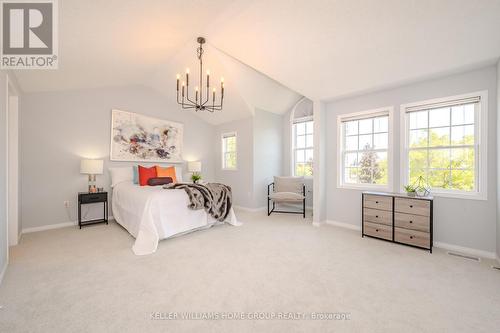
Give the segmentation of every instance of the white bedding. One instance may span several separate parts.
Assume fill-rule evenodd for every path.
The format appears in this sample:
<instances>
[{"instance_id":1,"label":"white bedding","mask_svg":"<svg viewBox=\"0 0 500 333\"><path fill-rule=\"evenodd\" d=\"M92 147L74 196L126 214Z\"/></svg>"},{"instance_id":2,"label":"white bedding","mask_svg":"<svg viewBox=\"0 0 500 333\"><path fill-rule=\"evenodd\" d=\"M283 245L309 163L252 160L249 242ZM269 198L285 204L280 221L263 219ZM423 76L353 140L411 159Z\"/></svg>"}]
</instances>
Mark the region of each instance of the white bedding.
<instances>
[{"instance_id":1,"label":"white bedding","mask_svg":"<svg viewBox=\"0 0 500 333\"><path fill-rule=\"evenodd\" d=\"M153 187L136 185L129 181L118 183L113 189L112 204L113 215L116 221L126 229L136 240L132 250L137 255L144 255L154 253L160 240L191 231L210 227L219 222L202 210L192 210L187 207L189 200L185 191L181 189L175 190L166 190L159 186ZM242 225L237 220L232 208L225 222L235 226Z\"/></svg>"}]
</instances>

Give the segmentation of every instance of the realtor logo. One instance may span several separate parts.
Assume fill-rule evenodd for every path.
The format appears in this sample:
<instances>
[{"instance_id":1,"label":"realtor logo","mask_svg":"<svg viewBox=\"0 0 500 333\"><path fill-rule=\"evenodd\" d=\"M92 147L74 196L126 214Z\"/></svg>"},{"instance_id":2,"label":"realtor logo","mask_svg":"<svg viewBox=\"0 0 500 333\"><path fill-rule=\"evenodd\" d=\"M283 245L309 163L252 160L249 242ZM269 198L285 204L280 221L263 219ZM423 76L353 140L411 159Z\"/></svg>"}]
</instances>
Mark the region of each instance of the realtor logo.
<instances>
[{"instance_id":1,"label":"realtor logo","mask_svg":"<svg viewBox=\"0 0 500 333\"><path fill-rule=\"evenodd\" d=\"M1 34L2 41L1 46L0 69L57 69L58 63L57 46L57 0L33 0L29 1L15 0L0 0Z\"/></svg>"}]
</instances>

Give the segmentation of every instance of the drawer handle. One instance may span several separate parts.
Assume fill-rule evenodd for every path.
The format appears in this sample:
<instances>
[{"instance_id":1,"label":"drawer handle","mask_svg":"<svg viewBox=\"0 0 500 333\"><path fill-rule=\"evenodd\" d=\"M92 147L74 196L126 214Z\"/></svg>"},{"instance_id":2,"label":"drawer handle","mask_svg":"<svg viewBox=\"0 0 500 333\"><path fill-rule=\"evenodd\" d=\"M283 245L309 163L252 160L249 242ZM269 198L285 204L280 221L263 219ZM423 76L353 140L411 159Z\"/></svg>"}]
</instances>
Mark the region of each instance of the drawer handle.
<instances>
[{"instance_id":1,"label":"drawer handle","mask_svg":"<svg viewBox=\"0 0 500 333\"><path fill-rule=\"evenodd\" d=\"M376 204L380 203L378 202L380 201L376 201Z\"/></svg>"},{"instance_id":2,"label":"drawer handle","mask_svg":"<svg viewBox=\"0 0 500 333\"><path fill-rule=\"evenodd\" d=\"M413 239L413 236L410 236L410 239Z\"/></svg>"},{"instance_id":3,"label":"drawer handle","mask_svg":"<svg viewBox=\"0 0 500 333\"><path fill-rule=\"evenodd\" d=\"M413 208L413 205L408 206L411 208Z\"/></svg>"},{"instance_id":4,"label":"drawer handle","mask_svg":"<svg viewBox=\"0 0 500 333\"><path fill-rule=\"evenodd\" d=\"M414 222L410 220L409 222L410 224Z\"/></svg>"},{"instance_id":5,"label":"drawer handle","mask_svg":"<svg viewBox=\"0 0 500 333\"><path fill-rule=\"evenodd\" d=\"M377 218L380 216L376 215L376 219Z\"/></svg>"},{"instance_id":6,"label":"drawer handle","mask_svg":"<svg viewBox=\"0 0 500 333\"><path fill-rule=\"evenodd\" d=\"M380 231L378 230L380 229L376 229L376 232Z\"/></svg>"}]
</instances>

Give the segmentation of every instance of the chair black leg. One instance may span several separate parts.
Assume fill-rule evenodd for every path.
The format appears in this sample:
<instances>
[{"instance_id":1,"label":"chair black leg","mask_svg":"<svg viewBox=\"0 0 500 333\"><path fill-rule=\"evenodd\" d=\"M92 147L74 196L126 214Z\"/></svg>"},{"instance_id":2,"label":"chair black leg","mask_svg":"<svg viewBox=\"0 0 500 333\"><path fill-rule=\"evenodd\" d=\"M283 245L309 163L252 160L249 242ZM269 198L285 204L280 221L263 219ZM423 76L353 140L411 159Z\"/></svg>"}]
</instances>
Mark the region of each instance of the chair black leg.
<instances>
[{"instance_id":1,"label":"chair black leg","mask_svg":"<svg viewBox=\"0 0 500 333\"><path fill-rule=\"evenodd\" d=\"M303 218L307 217L306 216L305 205L305 201L307 200L303 199Z\"/></svg>"},{"instance_id":2,"label":"chair black leg","mask_svg":"<svg viewBox=\"0 0 500 333\"><path fill-rule=\"evenodd\" d=\"M267 212L269 217L271 213L269 209L270 207L269 203L270 201L269 197L268 196L267 207Z\"/></svg>"}]
</instances>

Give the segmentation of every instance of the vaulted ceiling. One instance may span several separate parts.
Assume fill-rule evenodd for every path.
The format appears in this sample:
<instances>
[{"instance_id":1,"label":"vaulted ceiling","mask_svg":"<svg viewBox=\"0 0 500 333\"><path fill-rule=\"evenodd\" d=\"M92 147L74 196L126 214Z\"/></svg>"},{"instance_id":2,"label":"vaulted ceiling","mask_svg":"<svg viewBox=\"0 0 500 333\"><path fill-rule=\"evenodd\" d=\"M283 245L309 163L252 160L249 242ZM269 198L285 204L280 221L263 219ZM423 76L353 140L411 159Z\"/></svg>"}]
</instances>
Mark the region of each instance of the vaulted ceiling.
<instances>
[{"instance_id":1,"label":"vaulted ceiling","mask_svg":"<svg viewBox=\"0 0 500 333\"><path fill-rule=\"evenodd\" d=\"M224 75L228 87L227 106L222 113L199 115L213 124L248 116L255 107L282 114L303 95L311 99L330 100L467 69L497 61L500 55L500 0L378 0L256 0L252 1L206 0L151 0L145 1L127 0L87 1L60 1L60 65L57 71L16 71L17 80L25 92L74 89L136 84L148 85L164 93L171 98L175 73L188 66L196 72L195 40L198 35L206 36L208 42L205 62L215 76Z\"/></svg>"}]
</instances>

